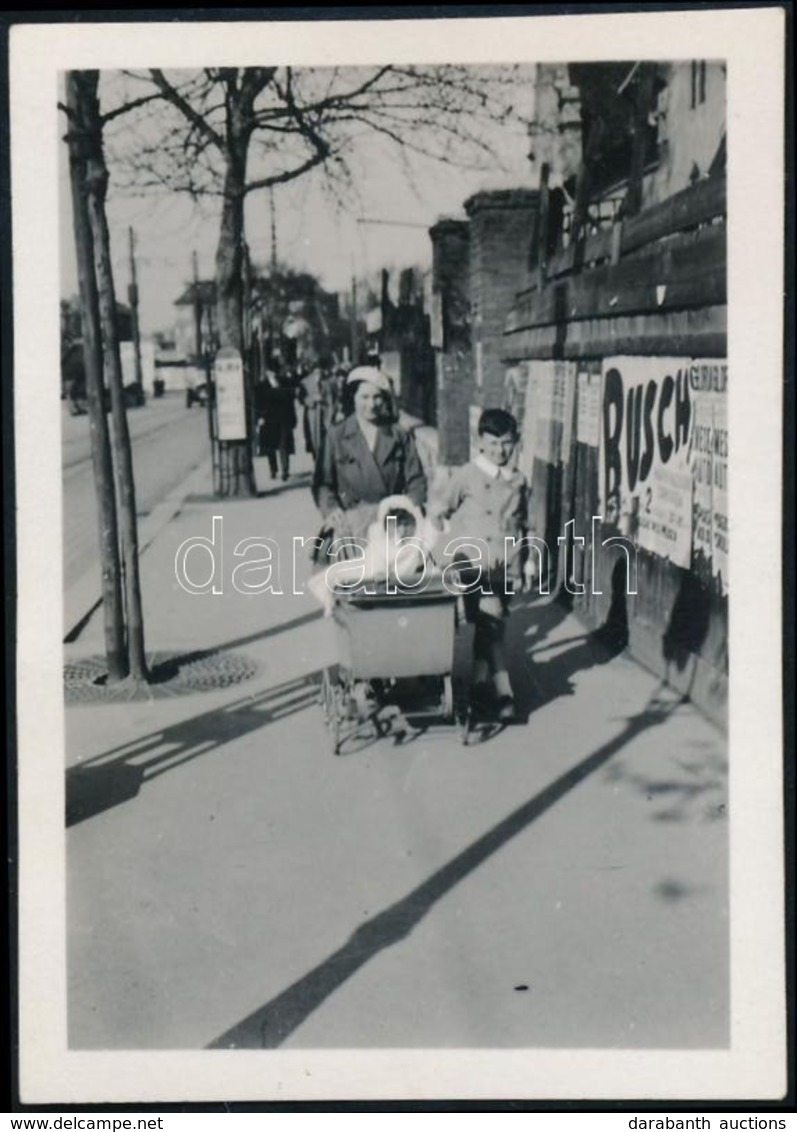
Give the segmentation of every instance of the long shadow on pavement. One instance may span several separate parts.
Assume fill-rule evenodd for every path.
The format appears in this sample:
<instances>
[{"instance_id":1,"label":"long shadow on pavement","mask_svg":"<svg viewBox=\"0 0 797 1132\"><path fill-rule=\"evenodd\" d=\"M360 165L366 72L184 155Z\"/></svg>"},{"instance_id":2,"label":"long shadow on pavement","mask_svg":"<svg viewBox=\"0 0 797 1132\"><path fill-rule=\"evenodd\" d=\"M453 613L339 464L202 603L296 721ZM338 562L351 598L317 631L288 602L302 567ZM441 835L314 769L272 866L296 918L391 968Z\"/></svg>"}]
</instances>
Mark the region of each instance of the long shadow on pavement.
<instances>
[{"instance_id":1,"label":"long shadow on pavement","mask_svg":"<svg viewBox=\"0 0 797 1132\"><path fill-rule=\"evenodd\" d=\"M192 660L220 652L244 647L305 626L323 618L323 609L317 608L286 621L279 622L242 637L230 640L203 650L197 650L178 659L185 663L188 658Z\"/></svg>"},{"instance_id":2,"label":"long shadow on pavement","mask_svg":"<svg viewBox=\"0 0 797 1132\"><path fill-rule=\"evenodd\" d=\"M72 826L135 797L143 785L169 770L176 768L229 742L309 707L317 702L320 670L171 725L108 751L66 771L66 825Z\"/></svg>"},{"instance_id":3,"label":"long shadow on pavement","mask_svg":"<svg viewBox=\"0 0 797 1132\"><path fill-rule=\"evenodd\" d=\"M659 700L658 690L640 713L628 719L622 731L505 818L403 898L356 929L346 943L306 975L213 1041L207 1048L276 1048L282 1045L329 996L383 950L406 938L436 903L487 860L609 760L621 749L648 728L664 723L680 705L680 699Z\"/></svg>"}]
</instances>

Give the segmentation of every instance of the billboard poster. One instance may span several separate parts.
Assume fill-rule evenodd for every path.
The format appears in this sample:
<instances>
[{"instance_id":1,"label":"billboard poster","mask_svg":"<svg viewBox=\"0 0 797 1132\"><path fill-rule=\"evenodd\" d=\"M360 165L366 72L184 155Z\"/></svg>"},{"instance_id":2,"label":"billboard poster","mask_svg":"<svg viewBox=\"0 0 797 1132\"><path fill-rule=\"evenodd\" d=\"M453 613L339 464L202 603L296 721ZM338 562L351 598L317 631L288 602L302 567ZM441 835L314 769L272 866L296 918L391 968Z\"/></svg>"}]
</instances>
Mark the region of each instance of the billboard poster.
<instances>
[{"instance_id":1,"label":"billboard poster","mask_svg":"<svg viewBox=\"0 0 797 1132\"><path fill-rule=\"evenodd\" d=\"M241 357L238 351L232 348L224 348L217 353L214 368L217 420L217 437L219 441L245 440L247 435L243 369Z\"/></svg>"},{"instance_id":2,"label":"billboard poster","mask_svg":"<svg viewBox=\"0 0 797 1132\"><path fill-rule=\"evenodd\" d=\"M522 433L522 449L518 465L531 483L534 459L555 465L567 459L572 431L573 399L575 394L576 366L573 361L533 360L526 363L528 370Z\"/></svg>"},{"instance_id":3,"label":"billboard poster","mask_svg":"<svg viewBox=\"0 0 797 1132\"><path fill-rule=\"evenodd\" d=\"M602 368L603 383L600 446L599 504L605 521L614 524L646 550L685 568L690 567L692 540L692 471L690 463L690 442L693 412L690 378L691 361L677 358L617 357L605 359Z\"/></svg>"},{"instance_id":4,"label":"billboard poster","mask_svg":"<svg viewBox=\"0 0 797 1132\"><path fill-rule=\"evenodd\" d=\"M518 468L525 476L530 486L533 482L533 475L537 421L537 412L539 400L538 391L540 380L540 372L539 367L542 363L531 361L527 363L527 378L524 402L523 421L518 457Z\"/></svg>"},{"instance_id":5,"label":"billboard poster","mask_svg":"<svg viewBox=\"0 0 797 1132\"><path fill-rule=\"evenodd\" d=\"M692 569L706 582L712 579L727 594L728 587L727 474L728 449L727 430L727 363L724 359L695 360L690 366L690 391L693 407L693 421L690 442L690 451L693 480L693 525Z\"/></svg>"},{"instance_id":6,"label":"billboard poster","mask_svg":"<svg viewBox=\"0 0 797 1132\"><path fill-rule=\"evenodd\" d=\"M722 593L727 594L729 590L729 576L728 561L729 549L727 481L728 473L727 399L724 394L717 398L714 407L714 462L712 512L712 573Z\"/></svg>"},{"instance_id":7,"label":"billboard poster","mask_svg":"<svg viewBox=\"0 0 797 1132\"><path fill-rule=\"evenodd\" d=\"M550 450L552 463L568 461L572 436L574 403L576 383L576 365L573 361L554 361L552 421Z\"/></svg>"},{"instance_id":8,"label":"billboard poster","mask_svg":"<svg viewBox=\"0 0 797 1132\"><path fill-rule=\"evenodd\" d=\"M579 362L577 370L577 383L576 436L577 442L582 443L594 448L599 447L600 432L602 377L600 363L592 362Z\"/></svg>"}]
</instances>

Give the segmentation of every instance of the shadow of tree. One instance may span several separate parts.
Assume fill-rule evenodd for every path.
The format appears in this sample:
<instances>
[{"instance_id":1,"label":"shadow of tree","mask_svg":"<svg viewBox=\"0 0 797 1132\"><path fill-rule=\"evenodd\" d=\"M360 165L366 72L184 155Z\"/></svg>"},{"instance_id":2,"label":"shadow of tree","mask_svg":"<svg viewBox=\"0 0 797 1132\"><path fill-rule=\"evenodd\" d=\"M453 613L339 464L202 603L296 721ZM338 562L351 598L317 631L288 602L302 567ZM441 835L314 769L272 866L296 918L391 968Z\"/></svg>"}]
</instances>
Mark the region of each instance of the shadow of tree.
<instances>
[{"instance_id":1,"label":"shadow of tree","mask_svg":"<svg viewBox=\"0 0 797 1132\"><path fill-rule=\"evenodd\" d=\"M657 777L641 770L628 768L620 759L605 771L608 782L628 785L653 806L650 819L658 822L680 824L690 820L714 821L723 820L727 817L727 761L717 753L708 751L690 760L676 759L672 761L671 773L664 777Z\"/></svg>"},{"instance_id":2,"label":"shadow of tree","mask_svg":"<svg viewBox=\"0 0 797 1132\"><path fill-rule=\"evenodd\" d=\"M654 885L653 892L657 899L669 904L676 904L697 894L701 891L699 887L674 878L666 878Z\"/></svg>"},{"instance_id":3,"label":"shadow of tree","mask_svg":"<svg viewBox=\"0 0 797 1132\"><path fill-rule=\"evenodd\" d=\"M207 1048L276 1048L282 1045L325 1000L380 952L406 938L435 904L491 857L582 782L610 760L617 752L647 729L664 723L677 705L654 697L642 712L628 719L619 734L592 753L518 808L439 869L407 895L357 928L345 944L307 974L214 1040Z\"/></svg>"},{"instance_id":4,"label":"shadow of tree","mask_svg":"<svg viewBox=\"0 0 797 1132\"><path fill-rule=\"evenodd\" d=\"M66 825L71 826L134 798L144 785L160 775L247 734L306 709L317 702L321 674L319 670L173 724L126 744L113 748L66 771Z\"/></svg>"}]
</instances>

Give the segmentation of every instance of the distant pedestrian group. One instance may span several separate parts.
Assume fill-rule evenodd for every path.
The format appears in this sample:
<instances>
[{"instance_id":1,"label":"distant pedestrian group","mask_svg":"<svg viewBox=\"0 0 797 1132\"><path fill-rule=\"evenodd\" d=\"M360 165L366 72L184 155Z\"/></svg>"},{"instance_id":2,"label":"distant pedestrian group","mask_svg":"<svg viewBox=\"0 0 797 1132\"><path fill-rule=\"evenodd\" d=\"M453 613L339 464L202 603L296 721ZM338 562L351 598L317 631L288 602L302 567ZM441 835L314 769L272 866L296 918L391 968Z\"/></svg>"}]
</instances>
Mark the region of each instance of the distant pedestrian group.
<instances>
[{"instance_id":1,"label":"distant pedestrian group","mask_svg":"<svg viewBox=\"0 0 797 1132\"><path fill-rule=\"evenodd\" d=\"M295 431L298 423L297 402L303 411L303 433L306 450L317 461L327 431L342 415L340 391L343 377L329 366L318 363L304 369L290 370L279 357L272 357L254 389L254 403L256 419L256 454L267 458L272 479L280 478L284 482L289 479L291 458L295 453Z\"/></svg>"}]
</instances>

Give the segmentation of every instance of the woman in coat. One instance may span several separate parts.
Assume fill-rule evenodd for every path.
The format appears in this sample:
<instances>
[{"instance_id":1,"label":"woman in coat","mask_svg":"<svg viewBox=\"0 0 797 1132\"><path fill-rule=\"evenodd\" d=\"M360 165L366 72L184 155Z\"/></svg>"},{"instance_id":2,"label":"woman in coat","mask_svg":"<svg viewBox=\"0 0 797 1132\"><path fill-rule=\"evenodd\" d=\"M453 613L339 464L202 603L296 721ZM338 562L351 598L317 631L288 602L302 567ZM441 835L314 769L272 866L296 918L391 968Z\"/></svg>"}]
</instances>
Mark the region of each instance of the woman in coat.
<instances>
[{"instance_id":1,"label":"woman in coat","mask_svg":"<svg viewBox=\"0 0 797 1132\"><path fill-rule=\"evenodd\" d=\"M423 505L427 495L427 482L413 437L394 422L391 385L388 377L375 367L356 367L349 375L346 386L353 390L354 412L344 420L330 429L324 441L314 475L314 498L324 518L324 529L337 535L362 536L376 514L379 502L387 496L405 494L417 505Z\"/></svg>"}]
</instances>

